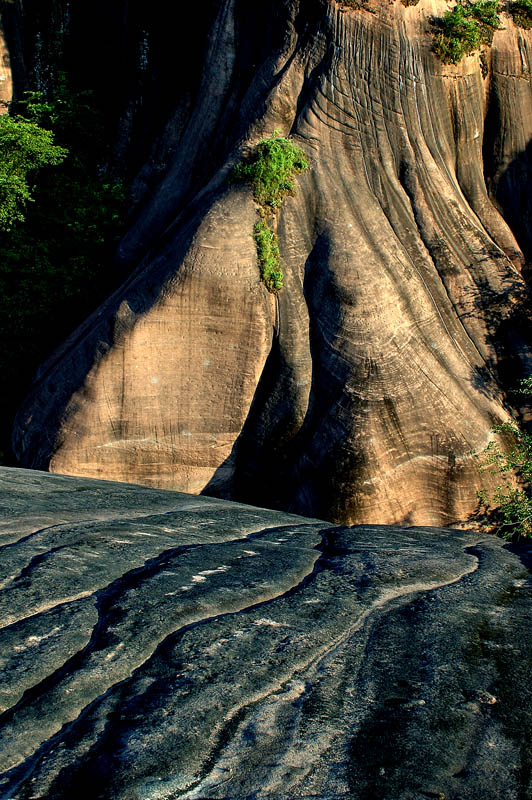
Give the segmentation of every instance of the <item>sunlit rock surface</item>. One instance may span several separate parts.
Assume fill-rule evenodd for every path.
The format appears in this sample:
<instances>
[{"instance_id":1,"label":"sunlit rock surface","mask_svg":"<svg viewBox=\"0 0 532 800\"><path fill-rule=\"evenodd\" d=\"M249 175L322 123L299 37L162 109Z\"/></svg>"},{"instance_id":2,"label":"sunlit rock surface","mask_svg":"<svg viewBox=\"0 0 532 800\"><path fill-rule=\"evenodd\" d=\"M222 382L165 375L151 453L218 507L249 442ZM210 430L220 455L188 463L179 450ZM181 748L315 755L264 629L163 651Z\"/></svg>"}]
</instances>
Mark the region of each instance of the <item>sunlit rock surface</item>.
<instances>
[{"instance_id":1,"label":"sunlit rock surface","mask_svg":"<svg viewBox=\"0 0 532 800\"><path fill-rule=\"evenodd\" d=\"M530 194L532 121L531 32L518 29L505 12L491 48L464 59L458 66L442 64L433 53L431 19L447 10L447 3L425 0L413 6L370 0L367 9L352 10L333 0L263 0L252 3L215 0L189 7L176 51L193 35L191 68L180 68L165 97L169 120L152 131L154 151L134 182L132 223L119 251L132 276L42 369L17 421L14 446L23 466L225 497L342 522L448 525L467 520L477 502L477 490L493 481L471 456L488 444L494 424L508 420L510 398L503 392L531 369L529 294L520 271L532 254ZM260 281L252 233L257 214L250 189L227 181L232 165L262 136L277 130L293 137L309 158L310 170L298 178L295 197L286 199L277 226L286 281L277 306ZM150 42L158 42L173 12L160 7L150 18ZM146 49L147 76L161 53Z\"/></svg>"},{"instance_id":2,"label":"sunlit rock surface","mask_svg":"<svg viewBox=\"0 0 532 800\"><path fill-rule=\"evenodd\" d=\"M441 529L370 526L348 528L224 501L126 485L2 468L0 474L2 515L1 572L0 798L60 800L174 800L178 798L281 800L288 798L419 800L434 798L473 800L524 800L531 797L532 637L530 547L514 553L490 536Z\"/></svg>"}]
</instances>

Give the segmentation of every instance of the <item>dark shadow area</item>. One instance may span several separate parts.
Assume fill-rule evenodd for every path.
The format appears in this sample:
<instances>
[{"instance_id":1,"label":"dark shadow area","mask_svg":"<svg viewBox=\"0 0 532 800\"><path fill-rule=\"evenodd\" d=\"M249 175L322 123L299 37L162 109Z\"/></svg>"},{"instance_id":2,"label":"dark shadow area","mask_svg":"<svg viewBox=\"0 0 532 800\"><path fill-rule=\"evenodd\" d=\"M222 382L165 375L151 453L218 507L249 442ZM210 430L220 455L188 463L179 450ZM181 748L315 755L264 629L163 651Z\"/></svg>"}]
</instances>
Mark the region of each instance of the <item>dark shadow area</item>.
<instances>
[{"instance_id":1,"label":"dark shadow area","mask_svg":"<svg viewBox=\"0 0 532 800\"><path fill-rule=\"evenodd\" d=\"M232 449L231 453L200 494L228 498L242 502L279 509L283 507L283 495L287 488L283 479L286 469L286 454L284 446L288 433L286 422L291 418L290 385L290 370L285 360L278 336L274 335L271 349L260 379L244 426ZM232 471L232 476L228 483L225 477L229 467Z\"/></svg>"},{"instance_id":2,"label":"dark shadow area","mask_svg":"<svg viewBox=\"0 0 532 800\"><path fill-rule=\"evenodd\" d=\"M532 541L520 539L520 540L504 546L506 549L518 556L522 563L531 575L527 578L527 584L532 591Z\"/></svg>"},{"instance_id":3,"label":"dark shadow area","mask_svg":"<svg viewBox=\"0 0 532 800\"><path fill-rule=\"evenodd\" d=\"M331 247L328 230L319 232L305 266L303 291L309 312L309 336L312 361L312 380L306 417L293 443L292 500L288 508L290 512L334 520L347 518L353 511L353 491L366 465L363 453L353 448L351 433L353 420L358 419L361 427L367 410L363 401L353 393L347 397L345 389L349 378L352 382L352 365L338 356L334 344L342 327L342 308L347 299L352 306L359 302L356 296L345 297L345 292L329 268ZM365 383L372 378L369 373L358 377ZM347 428L341 424L344 417L348 422Z\"/></svg>"},{"instance_id":4,"label":"dark shadow area","mask_svg":"<svg viewBox=\"0 0 532 800\"><path fill-rule=\"evenodd\" d=\"M522 409L530 403L522 396L512 393L522 379L530 374L531 363L528 355L532 342L532 298L529 288L518 278L508 281L504 291L496 291L491 288L488 279L477 275L475 289L470 291L470 301L474 309L460 318L466 323L468 318L478 317L483 319L487 327L486 341L494 355L480 367L476 367L471 377L471 383L479 391L489 398L493 397L494 385L502 392L507 408Z\"/></svg>"},{"instance_id":5,"label":"dark shadow area","mask_svg":"<svg viewBox=\"0 0 532 800\"><path fill-rule=\"evenodd\" d=\"M148 4L137 0L117 0L112 3L96 0L90 5L59 0L26 0L22 3L0 2L13 69L15 100L23 100L25 90L42 91L47 97L60 71L65 71L75 90L92 90L106 119L109 142L114 146L114 170L131 178L147 159L153 143L153 137L181 101L194 95L199 88L209 29L219 4L214 0L205 0L200 15L194 5L175 5L156 0ZM176 80L176 75L186 75L187 81Z\"/></svg>"},{"instance_id":6,"label":"dark shadow area","mask_svg":"<svg viewBox=\"0 0 532 800\"><path fill-rule=\"evenodd\" d=\"M301 411L294 406L294 393L298 378L297 365L289 351L291 346L287 316L290 312L290 305L284 293L277 297L277 312L279 317L270 352L257 387L246 421L230 455L217 471L202 493L278 509L286 509L294 497L294 464L299 452L299 434L301 426ZM306 263L319 251L322 262L327 263L328 254L317 241ZM223 477L229 466L235 471L229 485Z\"/></svg>"},{"instance_id":7,"label":"dark shadow area","mask_svg":"<svg viewBox=\"0 0 532 800\"><path fill-rule=\"evenodd\" d=\"M499 163L503 152L503 137L507 123L507 110L502 109L498 92L492 86L485 123L483 145L484 176L488 192L511 229L524 255L528 265L532 264L532 195L530 188L532 181L532 140L527 147L502 171ZM526 274L527 280L531 278L530 265Z\"/></svg>"}]
</instances>

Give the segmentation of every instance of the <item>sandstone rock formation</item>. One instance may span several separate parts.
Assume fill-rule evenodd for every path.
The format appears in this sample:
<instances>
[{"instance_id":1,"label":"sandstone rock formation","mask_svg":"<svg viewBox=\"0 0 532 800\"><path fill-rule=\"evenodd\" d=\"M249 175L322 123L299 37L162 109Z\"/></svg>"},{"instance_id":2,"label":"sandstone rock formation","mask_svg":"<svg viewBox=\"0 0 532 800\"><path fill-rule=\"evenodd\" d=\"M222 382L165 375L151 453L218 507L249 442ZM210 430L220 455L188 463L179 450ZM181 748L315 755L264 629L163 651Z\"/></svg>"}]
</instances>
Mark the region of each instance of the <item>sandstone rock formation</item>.
<instances>
[{"instance_id":1,"label":"sandstone rock formation","mask_svg":"<svg viewBox=\"0 0 532 800\"><path fill-rule=\"evenodd\" d=\"M513 551L491 536L431 528L343 527L221 500L0 467L0 489L4 518L1 535L0 724L0 798L14 800L146 800L151 799L282 800L300 798L369 800L496 799L523 800L532 796L531 580L532 546Z\"/></svg>"},{"instance_id":2,"label":"sandstone rock formation","mask_svg":"<svg viewBox=\"0 0 532 800\"><path fill-rule=\"evenodd\" d=\"M12 98L12 77L10 63L9 50L6 43L1 15L0 16L0 114L6 113L10 102Z\"/></svg>"},{"instance_id":3,"label":"sandstone rock formation","mask_svg":"<svg viewBox=\"0 0 532 800\"><path fill-rule=\"evenodd\" d=\"M175 107L134 184L135 217L121 247L121 260L133 270L124 284L43 367L17 422L13 444L23 466L217 495L338 521L449 524L467 519L476 504L476 491L493 479L480 471L471 453L486 447L494 423L510 419L505 389L530 371L529 297L521 271L531 253L529 143L532 137L531 32L516 28L508 14L489 51L486 77L478 52L455 66L443 65L431 50L431 18L447 9L446 3L426 0L410 7L375 0L355 11L333 0L263 0L252 5L238 0L221 0L186 12L206 34L201 46L195 41L193 77L179 72ZM252 233L255 209L250 188L227 182L232 166L260 137L276 130L293 137L309 157L312 169L298 178L296 195L283 204L278 230L286 284L276 303L260 282Z\"/></svg>"}]
</instances>

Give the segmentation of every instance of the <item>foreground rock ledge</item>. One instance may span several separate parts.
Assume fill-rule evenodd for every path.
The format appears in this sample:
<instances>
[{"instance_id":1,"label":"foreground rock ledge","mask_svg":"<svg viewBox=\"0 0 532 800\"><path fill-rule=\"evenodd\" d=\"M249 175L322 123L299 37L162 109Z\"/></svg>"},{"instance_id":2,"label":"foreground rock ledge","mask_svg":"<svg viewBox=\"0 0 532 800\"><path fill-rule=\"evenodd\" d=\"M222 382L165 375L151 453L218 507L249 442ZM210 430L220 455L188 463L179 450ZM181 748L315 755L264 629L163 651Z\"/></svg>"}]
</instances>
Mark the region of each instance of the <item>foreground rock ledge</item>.
<instances>
[{"instance_id":1,"label":"foreground rock ledge","mask_svg":"<svg viewBox=\"0 0 532 800\"><path fill-rule=\"evenodd\" d=\"M2 605L0 715L1 798L116 798L134 800L182 798L386 798L397 800L436 798L531 798L532 632L529 564L532 548L510 549L487 535L433 528L345 527L219 500L93 480L1 468L2 505L0 599Z\"/></svg>"}]
</instances>

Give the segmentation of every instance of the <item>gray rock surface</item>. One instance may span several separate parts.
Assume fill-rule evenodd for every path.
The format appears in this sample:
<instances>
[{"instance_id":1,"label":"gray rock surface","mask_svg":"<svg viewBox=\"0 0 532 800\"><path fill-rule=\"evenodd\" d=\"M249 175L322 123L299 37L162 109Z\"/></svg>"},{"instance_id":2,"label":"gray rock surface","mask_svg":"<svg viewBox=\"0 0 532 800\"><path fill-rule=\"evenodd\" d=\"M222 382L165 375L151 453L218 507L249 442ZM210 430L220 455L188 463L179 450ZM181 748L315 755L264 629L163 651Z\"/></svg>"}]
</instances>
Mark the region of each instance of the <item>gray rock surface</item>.
<instances>
[{"instance_id":1,"label":"gray rock surface","mask_svg":"<svg viewBox=\"0 0 532 800\"><path fill-rule=\"evenodd\" d=\"M1 529L0 732L0 798L121 800L335 798L525 800L532 797L532 688L530 546L512 550L490 536L446 529L363 526L349 528L219 500L93 480L1 468L0 485L3 520Z\"/></svg>"}]
</instances>

